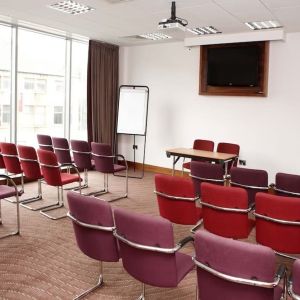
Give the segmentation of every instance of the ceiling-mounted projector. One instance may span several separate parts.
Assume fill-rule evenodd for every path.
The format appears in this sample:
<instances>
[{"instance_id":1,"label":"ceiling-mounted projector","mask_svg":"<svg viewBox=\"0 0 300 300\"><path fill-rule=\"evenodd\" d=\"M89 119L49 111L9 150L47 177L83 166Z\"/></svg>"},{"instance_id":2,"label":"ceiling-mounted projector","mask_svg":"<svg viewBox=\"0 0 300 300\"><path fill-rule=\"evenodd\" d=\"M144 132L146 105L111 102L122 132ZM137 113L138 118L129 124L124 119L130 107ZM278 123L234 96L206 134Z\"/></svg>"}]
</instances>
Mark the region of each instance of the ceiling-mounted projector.
<instances>
[{"instance_id":1,"label":"ceiling-mounted projector","mask_svg":"<svg viewBox=\"0 0 300 300\"><path fill-rule=\"evenodd\" d=\"M171 17L168 19L164 19L158 23L158 29L180 29L184 31L185 29L185 25L186 27L188 23L187 20L177 17L176 16L176 5L175 1L172 1L171 12Z\"/></svg>"}]
</instances>

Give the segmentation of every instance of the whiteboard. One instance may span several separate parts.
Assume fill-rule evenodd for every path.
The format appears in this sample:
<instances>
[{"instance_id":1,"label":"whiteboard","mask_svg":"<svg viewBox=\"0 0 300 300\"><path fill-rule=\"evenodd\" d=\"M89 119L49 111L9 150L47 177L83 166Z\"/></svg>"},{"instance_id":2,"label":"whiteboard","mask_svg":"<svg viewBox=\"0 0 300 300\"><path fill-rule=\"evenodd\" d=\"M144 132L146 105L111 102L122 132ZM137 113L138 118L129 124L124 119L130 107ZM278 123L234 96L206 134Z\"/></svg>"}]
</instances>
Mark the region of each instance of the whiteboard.
<instances>
[{"instance_id":1,"label":"whiteboard","mask_svg":"<svg viewBox=\"0 0 300 300\"><path fill-rule=\"evenodd\" d=\"M148 102L148 87L124 86L120 87L119 99L118 116L117 133L129 134L138 135L145 135L146 133L147 114Z\"/></svg>"}]
</instances>

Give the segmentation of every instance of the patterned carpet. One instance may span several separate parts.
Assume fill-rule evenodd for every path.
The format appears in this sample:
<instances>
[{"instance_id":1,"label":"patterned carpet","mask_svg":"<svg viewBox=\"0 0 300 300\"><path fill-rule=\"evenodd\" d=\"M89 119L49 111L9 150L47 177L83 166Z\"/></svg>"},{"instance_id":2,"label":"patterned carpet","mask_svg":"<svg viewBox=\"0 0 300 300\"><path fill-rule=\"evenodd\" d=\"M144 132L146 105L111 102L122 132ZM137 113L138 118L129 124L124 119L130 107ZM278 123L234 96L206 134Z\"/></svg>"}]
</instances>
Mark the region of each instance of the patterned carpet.
<instances>
[{"instance_id":1,"label":"patterned carpet","mask_svg":"<svg viewBox=\"0 0 300 300\"><path fill-rule=\"evenodd\" d=\"M0 240L0 299L71 299L96 283L99 275L99 263L82 254L76 245L71 222L67 218L56 221L51 220L43 216L38 212L34 212L21 207L21 235ZM140 294L141 284L127 274L121 263L104 263L104 277L105 285L85 299L136 299ZM144 179L129 179L129 198L113 202L112 205L158 216L158 210L154 192L153 173L146 173ZM147 299L186 300L195 299L196 285L196 271L194 270L184 278L177 288L167 289L146 286L146 293ZM15 205L2 200L2 213L4 225L0 226L0 233L13 227L14 221ZM96 190L103 186L103 176L96 172L90 172L90 188L84 191ZM115 194L122 193L124 178L110 176L110 190ZM189 234L190 226L174 225L175 242ZM42 185L45 202L55 202L56 192L55 188ZM37 189L37 183L27 183L25 187L26 197L34 195ZM192 246L185 247L183 251L192 255L193 251ZM254 231L248 240L254 242ZM290 261L284 261L290 268ZM35 205L43 204L40 202Z\"/></svg>"}]
</instances>

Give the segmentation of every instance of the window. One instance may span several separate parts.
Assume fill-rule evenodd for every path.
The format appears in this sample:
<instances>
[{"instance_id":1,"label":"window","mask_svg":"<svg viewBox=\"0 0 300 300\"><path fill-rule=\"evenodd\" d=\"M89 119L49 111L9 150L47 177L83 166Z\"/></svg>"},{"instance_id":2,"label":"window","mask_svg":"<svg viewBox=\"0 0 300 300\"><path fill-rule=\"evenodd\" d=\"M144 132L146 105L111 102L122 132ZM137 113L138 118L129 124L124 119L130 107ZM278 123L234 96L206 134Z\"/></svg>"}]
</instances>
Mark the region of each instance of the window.
<instances>
[{"instance_id":1,"label":"window","mask_svg":"<svg viewBox=\"0 0 300 300\"><path fill-rule=\"evenodd\" d=\"M37 79L36 82L36 92L39 93L46 93L46 86L47 82L46 79Z\"/></svg>"},{"instance_id":2,"label":"window","mask_svg":"<svg viewBox=\"0 0 300 300\"><path fill-rule=\"evenodd\" d=\"M3 105L2 108L2 123L5 124L9 124L10 122L10 105Z\"/></svg>"},{"instance_id":3,"label":"window","mask_svg":"<svg viewBox=\"0 0 300 300\"><path fill-rule=\"evenodd\" d=\"M60 124L64 123L63 122L63 107L61 106L54 106L54 123L55 125Z\"/></svg>"},{"instance_id":4,"label":"window","mask_svg":"<svg viewBox=\"0 0 300 300\"><path fill-rule=\"evenodd\" d=\"M64 81L60 80L56 80L55 83L55 91L59 93L63 93L64 91Z\"/></svg>"},{"instance_id":5,"label":"window","mask_svg":"<svg viewBox=\"0 0 300 300\"><path fill-rule=\"evenodd\" d=\"M24 78L24 90L34 90L34 83L35 85L34 79L30 78Z\"/></svg>"},{"instance_id":6,"label":"window","mask_svg":"<svg viewBox=\"0 0 300 300\"><path fill-rule=\"evenodd\" d=\"M0 79L0 90L5 91L9 90L10 88L10 80L9 76L1 76Z\"/></svg>"}]
</instances>

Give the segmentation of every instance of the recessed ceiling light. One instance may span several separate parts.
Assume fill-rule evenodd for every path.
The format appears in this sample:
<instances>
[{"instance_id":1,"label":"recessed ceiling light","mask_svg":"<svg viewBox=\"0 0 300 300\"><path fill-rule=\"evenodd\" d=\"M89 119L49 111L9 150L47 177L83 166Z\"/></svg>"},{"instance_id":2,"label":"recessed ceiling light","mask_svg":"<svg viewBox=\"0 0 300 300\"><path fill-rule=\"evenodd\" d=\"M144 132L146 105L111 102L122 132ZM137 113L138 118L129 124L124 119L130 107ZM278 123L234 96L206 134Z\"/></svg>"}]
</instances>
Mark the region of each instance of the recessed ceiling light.
<instances>
[{"instance_id":1,"label":"recessed ceiling light","mask_svg":"<svg viewBox=\"0 0 300 300\"><path fill-rule=\"evenodd\" d=\"M150 34L146 34L138 35L138 37L151 40L156 40L171 39L172 37L168 35L161 33L148 33Z\"/></svg>"},{"instance_id":2,"label":"recessed ceiling light","mask_svg":"<svg viewBox=\"0 0 300 300\"><path fill-rule=\"evenodd\" d=\"M255 30L261 30L268 29L281 28L282 26L278 21L274 20L269 20L271 21L259 21L247 22L245 23L250 29Z\"/></svg>"},{"instance_id":3,"label":"recessed ceiling light","mask_svg":"<svg viewBox=\"0 0 300 300\"><path fill-rule=\"evenodd\" d=\"M221 31L220 31L213 26L206 26L204 27L199 27L191 29L186 29L189 31L194 34L201 35L210 34L214 34L221 33Z\"/></svg>"},{"instance_id":4,"label":"recessed ceiling light","mask_svg":"<svg viewBox=\"0 0 300 300\"><path fill-rule=\"evenodd\" d=\"M94 10L94 8L88 6L71 0L66 0L68 1L63 1L49 5L50 8L61 11L61 12L70 14L75 15L89 12L90 11Z\"/></svg>"}]
</instances>

